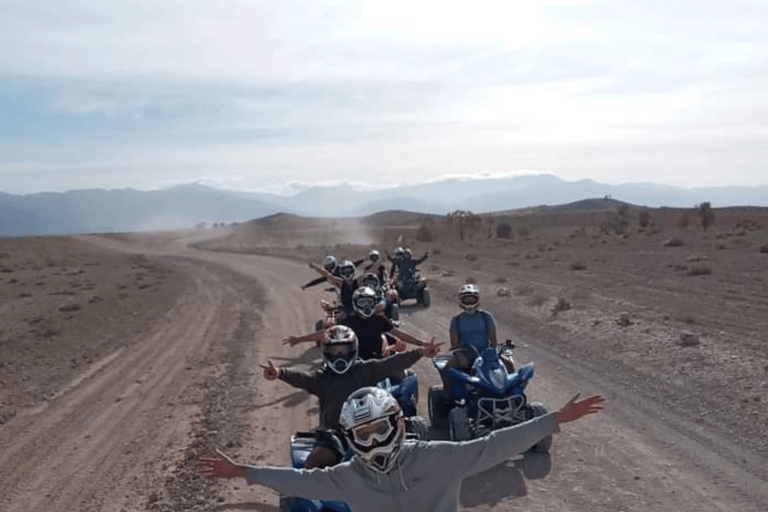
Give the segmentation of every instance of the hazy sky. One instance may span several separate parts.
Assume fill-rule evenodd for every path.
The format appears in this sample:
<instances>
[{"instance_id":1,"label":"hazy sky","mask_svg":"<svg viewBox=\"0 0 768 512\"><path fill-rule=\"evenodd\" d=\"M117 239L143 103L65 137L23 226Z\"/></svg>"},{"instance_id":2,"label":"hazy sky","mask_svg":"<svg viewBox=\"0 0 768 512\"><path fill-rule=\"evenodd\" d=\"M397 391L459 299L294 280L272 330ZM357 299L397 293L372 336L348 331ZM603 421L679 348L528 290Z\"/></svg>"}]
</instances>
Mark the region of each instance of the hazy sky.
<instances>
[{"instance_id":1,"label":"hazy sky","mask_svg":"<svg viewBox=\"0 0 768 512\"><path fill-rule=\"evenodd\" d=\"M446 175L491 175L529 171L549 172L568 180L588 178L609 183L648 181L683 186L768 184L768 1L667 0L658 3L633 0L422 1L270 0L1 0L0 5L0 192L23 193L100 187L154 189L195 181L221 188L277 190L310 182L347 181L379 185L431 180Z\"/></svg>"}]
</instances>

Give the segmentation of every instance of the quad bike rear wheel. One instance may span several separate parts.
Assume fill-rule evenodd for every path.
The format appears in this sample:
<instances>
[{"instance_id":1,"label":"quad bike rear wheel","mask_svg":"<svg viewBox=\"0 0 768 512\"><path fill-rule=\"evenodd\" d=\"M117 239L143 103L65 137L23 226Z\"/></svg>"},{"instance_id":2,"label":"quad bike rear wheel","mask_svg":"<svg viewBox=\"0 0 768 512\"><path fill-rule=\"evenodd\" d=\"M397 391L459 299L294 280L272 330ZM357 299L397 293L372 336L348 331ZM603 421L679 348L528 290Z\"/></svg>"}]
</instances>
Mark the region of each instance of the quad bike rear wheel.
<instances>
[{"instance_id":1,"label":"quad bike rear wheel","mask_svg":"<svg viewBox=\"0 0 768 512\"><path fill-rule=\"evenodd\" d=\"M531 447L528 451L535 453L548 453L551 447L553 439L551 434ZM534 402L530 404L531 419L545 415L550 411L540 402Z\"/></svg>"},{"instance_id":2,"label":"quad bike rear wheel","mask_svg":"<svg viewBox=\"0 0 768 512\"><path fill-rule=\"evenodd\" d=\"M444 428L447 426L447 422L449 399L447 392L440 387L434 386L430 386L428 393L428 412L431 425L435 428Z\"/></svg>"}]
</instances>

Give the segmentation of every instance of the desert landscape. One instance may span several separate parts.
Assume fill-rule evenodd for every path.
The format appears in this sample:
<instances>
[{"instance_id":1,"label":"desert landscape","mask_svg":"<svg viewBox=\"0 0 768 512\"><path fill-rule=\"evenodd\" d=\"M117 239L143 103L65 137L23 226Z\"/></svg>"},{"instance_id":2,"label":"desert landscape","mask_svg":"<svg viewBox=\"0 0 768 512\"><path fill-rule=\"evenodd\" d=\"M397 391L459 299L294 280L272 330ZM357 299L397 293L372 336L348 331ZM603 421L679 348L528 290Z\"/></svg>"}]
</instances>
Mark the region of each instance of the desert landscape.
<instances>
[{"instance_id":1,"label":"desert landscape","mask_svg":"<svg viewBox=\"0 0 768 512\"><path fill-rule=\"evenodd\" d=\"M4 511L131 511L278 510L275 492L237 480L219 484L204 480L192 470L195 458L219 449L245 463L287 465L290 434L314 426L318 405L308 394L263 378L258 364L270 358L275 364L310 369L321 364L318 349L283 345L286 335L308 333L322 313L318 300L331 296L321 288L302 292L299 286L317 276L306 264L329 254L353 260L373 249L393 251L400 244L429 257L421 266L433 295L429 309L403 304L400 327L421 337L448 341L448 321L458 310L454 295L461 283L476 282L482 291L482 306L496 315L500 337L516 341L515 360L535 362L537 372L528 393L554 410L575 392L604 394L609 404L601 415L561 429L550 454L527 454L463 482L462 510L597 511L764 511L768 498L768 353L764 335L768 326L768 208L717 208L705 229L697 209L642 209L605 200L567 208L534 209L479 217L459 213L449 218L391 211L363 218L314 219L281 214L232 226L188 231L0 239L0 508ZM429 360L416 364L422 395L440 380Z\"/></svg>"}]
</instances>

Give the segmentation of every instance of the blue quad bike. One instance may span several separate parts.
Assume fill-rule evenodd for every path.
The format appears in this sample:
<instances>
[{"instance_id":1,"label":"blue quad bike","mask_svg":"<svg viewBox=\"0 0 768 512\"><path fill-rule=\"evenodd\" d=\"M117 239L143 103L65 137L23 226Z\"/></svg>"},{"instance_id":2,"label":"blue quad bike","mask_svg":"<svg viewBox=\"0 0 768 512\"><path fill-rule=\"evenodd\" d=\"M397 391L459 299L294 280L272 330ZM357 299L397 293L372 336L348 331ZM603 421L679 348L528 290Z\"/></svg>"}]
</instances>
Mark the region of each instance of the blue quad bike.
<instances>
[{"instance_id":1,"label":"blue quad bike","mask_svg":"<svg viewBox=\"0 0 768 512\"><path fill-rule=\"evenodd\" d=\"M534 375L534 364L530 362L518 368L515 373L509 374L501 359L502 354L513 349L515 345L508 339L505 344L498 348L490 346L481 351L469 372L452 367L448 372L448 378L451 385L451 396L441 387L432 386L429 390L428 405L430 422L434 428L448 428L449 438L454 441L470 440L487 434L495 430L524 422L548 413L547 409L541 402L530 402L524 390ZM528 450L535 453L548 453L552 443L551 434ZM433 358L433 364L443 377L446 372L445 366L451 355L444 355Z\"/></svg>"},{"instance_id":2,"label":"blue quad bike","mask_svg":"<svg viewBox=\"0 0 768 512\"><path fill-rule=\"evenodd\" d=\"M418 398L418 385L417 376L410 371L406 371L406 376L399 381L392 379L386 379L378 383L379 387L388 391L397 399L406 417L406 439L426 439L428 430L426 423L423 418L416 415L416 409ZM313 499L285 496L280 496L279 505L279 512L352 512L346 502ZM299 469L304 467L304 463L308 455L313 449L316 438L315 432L297 432L291 436L290 454L292 467ZM350 460L354 452L350 449L345 454L344 461Z\"/></svg>"}]
</instances>

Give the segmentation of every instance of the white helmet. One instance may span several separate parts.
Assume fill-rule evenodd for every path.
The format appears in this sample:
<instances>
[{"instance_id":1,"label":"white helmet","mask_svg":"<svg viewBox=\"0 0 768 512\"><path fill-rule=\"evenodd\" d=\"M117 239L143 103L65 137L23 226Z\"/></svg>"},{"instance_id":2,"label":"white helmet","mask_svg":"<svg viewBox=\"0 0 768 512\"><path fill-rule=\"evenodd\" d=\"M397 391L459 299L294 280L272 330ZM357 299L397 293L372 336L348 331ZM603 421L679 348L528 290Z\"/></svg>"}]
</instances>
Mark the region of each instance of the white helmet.
<instances>
[{"instance_id":1,"label":"white helmet","mask_svg":"<svg viewBox=\"0 0 768 512\"><path fill-rule=\"evenodd\" d=\"M351 447L362 462L379 473L387 473L393 468L404 442L405 436L405 423L402 410L396 399L386 390L376 387L363 387L351 394L343 404L339 422Z\"/></svg>"},{"instance_id":2,"label":"white helmet","mask_svg":"<svg viewBox=\"0 0 768 512\"><path fill-rule=\"evenodd\" d=\"M344 260L341 264L339 268L339 274L341 278L348 281L354 278L355 266L353 262L349 260Z\"/></svg>"},{"instance_id":3,"label":"white helmet","mask_svg":"<svg viewBox=\"0 0 768 512\"><path fill-rule=\"evenodd\" d=\"M363 286L356 289L352 296L352 302L353 308L356 314L363 318L369 318L373 315L378 299L374 290L367 286Z\"/></svg>"},{"instance_id":4,"label":"white helmet","mask_svg":"<svg viewBox=\"0 0 768 512\"><path fill-rule=\"evenodd\" d=\"M378 261L380 257L380 254L378 250L371 250L368 255L369 260L374 263Z\"/></svg>"},{"instance_id":5,"label":"white helmet","mask_svg":"<svg viewBox=\"0 0 768 512\"><path fill-rule=\"evenodd\" d=\"M380 288L381 284L379 277L375 272L369 272L364 274L360 280L361 286L366 286L372 288L375 292Z\"/></svg>"},{"instance_id":6,"label":"white helmet","mask_svg":"<svg viewBox=\"0 0 768 512\"><path fill-rule=\"evenodd\" d=\"M335 325L330 327L325 331L322 345L324 361L327 367L336 373L342 374L351 368L357 358L358 348L358 340L356 335L352 329L346 326L340 325Z\"/></svg>"},{"instance_id":7,"label":"white helmet","mask_svg":"<svg viewBox=\"0 0 768 512\"><path fill-rule=\"evenodd\" d=\"M331 255L327 255L329 256L326 256L323 262L323 266L328 272L333 273L336 268L337 265L337 261L335 257Z\"/></svg>"},{"instance_id":8,"label":"white helmet","mask_svg":"<svg viewBox=\"0 0 768 512\"><path fill-rule=\"evenodd\" d=\"M458 293L458 297L459 305L464 309L468 311L473 311L478 308L480 299L479 290L477 286L473 284L466 284L461 286Z\"/></svg>"}]
</instances>

